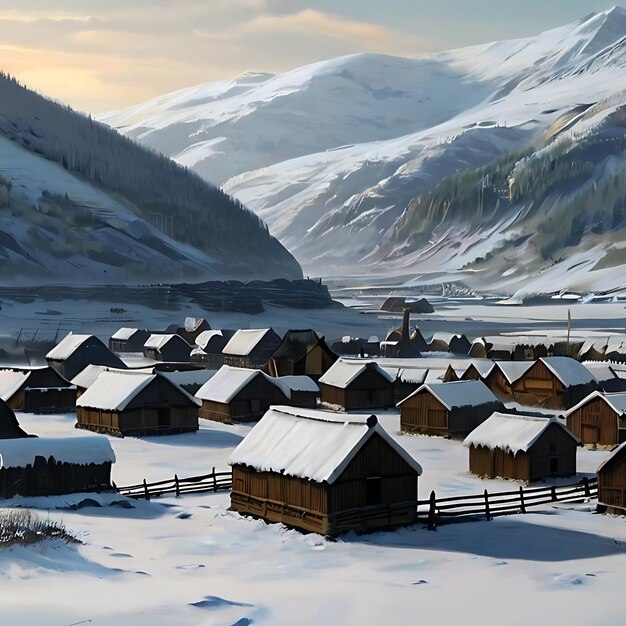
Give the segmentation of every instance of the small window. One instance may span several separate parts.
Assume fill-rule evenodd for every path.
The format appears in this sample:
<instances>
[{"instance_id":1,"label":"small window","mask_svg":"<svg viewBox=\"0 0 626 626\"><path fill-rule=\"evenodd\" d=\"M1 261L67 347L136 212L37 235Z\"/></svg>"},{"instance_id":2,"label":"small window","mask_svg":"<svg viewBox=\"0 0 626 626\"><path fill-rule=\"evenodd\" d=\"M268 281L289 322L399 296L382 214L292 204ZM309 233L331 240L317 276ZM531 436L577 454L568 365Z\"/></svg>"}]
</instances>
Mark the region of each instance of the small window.
<instances>
[{"instance_id":1,"label":"small window","mask_svg":"<svg viewBox=\"0 0 626 626\"><path fill-rule=\"evenodd\" d=\"M558 457L553 457L551 458L550 459L550 472L553 476L554 475L558 474L559 470L559 461Z\"/></svg>"},{"instance_id":2,"label":"small window","mask_svg":"<svg viewBox=\"0 0 626 626\"><path fill-rule=\"evenodd\" d=\"M366 478L366 506L372 506L382 504L381 476L372 476Z\"/></svg>"}]
</instances>

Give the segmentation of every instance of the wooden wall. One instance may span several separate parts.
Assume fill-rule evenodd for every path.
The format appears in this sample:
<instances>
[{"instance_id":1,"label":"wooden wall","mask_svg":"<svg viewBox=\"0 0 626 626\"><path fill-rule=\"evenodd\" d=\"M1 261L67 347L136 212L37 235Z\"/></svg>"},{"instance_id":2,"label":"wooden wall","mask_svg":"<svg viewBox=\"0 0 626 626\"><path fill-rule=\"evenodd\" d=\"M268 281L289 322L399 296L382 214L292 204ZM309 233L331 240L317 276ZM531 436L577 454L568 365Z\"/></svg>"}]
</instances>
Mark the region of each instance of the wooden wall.
<instances>
[{"instance_id":1,"label":"wooden wall","mask_svg":"<svg viewBox=\"0 0 626 626\"><path fill-rule=\"evenodd\" d=\"M501 477L525 481L529 481L530 471L530 464L528 455L524 452L520 452L515 456L498 448L492 450L488 447L471 445L469 449L469 468L471 472L479 476L491 478Z\"/></svg>"},{"instance_id":2,"label":"wooden wall","mask_svg":"<svg viewBox=\"0 0 626 626\"><path fill-rule=\"evenodd\" d=\"M620 450L598 473L598 502L622 514L626 512L626 450Z\"/></svg>"},{"instance_id":3,"label":"wooden wall","mask_svg":"<svg viewBox=\"0 0 626 626\"><path fill-rule=\"evenodd\" d=\"M24 468L8 468L0 469L0 496L4 498L10 498L16 495L37 496L56 495L87 491L105 491L111 489L111 463L80 465L64 463L56 463L53 458L46 460L42 457L37 457L33 465L29 465Z\"/></svg>"},{"instance_id":4,"label":"wooden wall","mask_svg":"<svg viewBox=\"0 0 626 626\"><path fill-rule=\"evenodd\" d=\"M353 381L350 386L344 389L325 384L320 384L322 402L343 407L346 411L355 410L365 410L383 408L390 408L395 406L393 384L376 371L368 369Z\"/></svg>"},{"instance_id":5,"label":"wooden wall","mask_svg":"<svg viewBox=\"0 0 626 626\"><path fill-rule=\"evenodd\" d=\"M408 398L400 407L400 423L402 432L413 433L432 434L445 436L448 432L448 411L446 407L430 393L426 389Z\"/></svg>"},{"instance_id":6,"label":"wooden wall","mask_svg":"<svg viewBox=\"0 0 626 626\"><path fill-rule=\"evenodd\" d=\"M620 443L619 415L601 398L595 397L567 416L567 427L585 444L611 445Z\"/></svg>"}]
</instances>

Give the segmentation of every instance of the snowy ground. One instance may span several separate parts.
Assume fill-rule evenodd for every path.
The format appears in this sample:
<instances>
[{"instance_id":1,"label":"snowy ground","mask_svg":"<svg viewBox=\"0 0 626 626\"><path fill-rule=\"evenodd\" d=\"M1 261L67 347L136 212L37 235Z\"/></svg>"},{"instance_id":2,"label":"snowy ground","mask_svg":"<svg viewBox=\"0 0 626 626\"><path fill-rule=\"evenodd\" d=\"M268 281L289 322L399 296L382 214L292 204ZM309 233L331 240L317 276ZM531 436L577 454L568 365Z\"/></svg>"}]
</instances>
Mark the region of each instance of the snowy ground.
<instances>
[{"instance_id":1,"label":"snowy ground","mask_svg":"<svg viewBox=\"0 0 626 626\"><path fill-rule=\"evenodd\" d=\"M418 525L388 533L343 537L335 542L229 513L227 492L133 503L133 510L107 505L117 496L99 496L104 507L67 510L68 504L82 500L82 496L12 500L9 504L36 507L42 516L61 520L85 543L77 547L56 543L0 551L3 624L40 626L177 624L184 625L402 624L415 622L415 611L449 625L464 617L472 623L497 624L527 624L529 608L541 623L588 624L601 613L605 624L623 624L621 593L626 562L626 520L591 514L589 506L565 506L531 514L446 526L433 533ZM112 476L118 484L196 474L226 467L226 459L249 427L203 423L199 433L159 438L110 438L118 458ZM458 442L437 438L398 435L398 414L388 413L380 421L423 464L420 498L434 488L440 495L512 488L511 481L482 481L467 473L467 452ZM73 428L74 415L40 416L21 414L20 422L29 432L53 436L85 436ZM607 453L579 450L579 472L592 473Z\"/></svg>"}]
</instances>

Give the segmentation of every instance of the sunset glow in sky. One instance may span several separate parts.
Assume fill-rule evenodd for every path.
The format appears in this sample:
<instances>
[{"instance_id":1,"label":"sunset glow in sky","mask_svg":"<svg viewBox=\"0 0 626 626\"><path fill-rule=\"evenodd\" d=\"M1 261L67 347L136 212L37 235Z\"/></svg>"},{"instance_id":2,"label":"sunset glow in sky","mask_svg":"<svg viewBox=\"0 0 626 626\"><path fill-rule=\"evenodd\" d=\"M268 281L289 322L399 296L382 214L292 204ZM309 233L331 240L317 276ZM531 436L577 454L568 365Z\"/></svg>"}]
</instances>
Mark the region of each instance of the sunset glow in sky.
<instances>
[{"instance_id":1,"label":"sunset glow in sky","mask_svg":"<svg viewBox=\"0 0 626 626\"><path fill-rule=\"evenodd\" d=\"M518 4L493 0L387 0L381 3L368 0L322 0L311 2L294 0L29 0L0 0L0 33L1 69L18 77L25 84L78 109L94 112L123 107L170 91L208 81L231 78L247 70L277 72L335 56L366 51L412 56L492 40L526 36L579 19L591 12L609 8L611 2L590 0L528 0Z\"/></svg>"}]
</instances>

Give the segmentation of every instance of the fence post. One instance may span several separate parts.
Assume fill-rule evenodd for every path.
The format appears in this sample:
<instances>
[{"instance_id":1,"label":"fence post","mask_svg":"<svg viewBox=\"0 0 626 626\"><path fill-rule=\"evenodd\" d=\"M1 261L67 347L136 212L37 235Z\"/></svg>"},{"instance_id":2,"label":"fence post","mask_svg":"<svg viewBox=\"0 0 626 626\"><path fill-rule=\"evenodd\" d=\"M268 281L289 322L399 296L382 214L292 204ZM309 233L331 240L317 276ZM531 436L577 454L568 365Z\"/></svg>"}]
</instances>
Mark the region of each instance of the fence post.
<instances>
[{"instance_id":1,"label":"fence post","mask_svg":"<svg viewBox=\"0 0 626 626\"><path fill-rule=\"evenodd\" d=\"M150 496L145 477L143 480L144 494L146 500L148 501L150 500Z\"/></svg>"},{"instance_id":2,"label":"fence post","mask_svg":"<svg viewBox=\"0 0 626 626\"><path fill-rule=\"evenodd\" d=\"M488 521L492 519L490 512L489 501L488 497L489 498L487 490L485 488L484 492L485 508L485 512L486 520Z\"/></svg>"},{"instance_id":3,"label":"fence post","mask_svg":"<svg viewBox=\"0 0 626 626\"><path fill-rule=\"evenodd\" d=\"M522 514L526 513L525 501L524 500L524 492L522 487L521 484L519 488L520 496L520 509Z\"/></svg>"},{"instance_id":4,"label":"fence post","mask_svg":"<svg viewBox=\"0 0 626 626\"><path fill-rule=\"evenodd\" d=\"M436 496L433 490L430 495L429 509L428 516L427 526L428 530L436 530Z\"/></svg>"},{"instance_id":5,"label":"fence post","mask_svg":"<svg viewBox=\"0 0 626 626\"><path fill-rule=\"evenodd\" d=\"M551 488L551 495L552 501L556 501L558 500L556 492L556 487L553 485Z\"/></svg>"},{"instance_id":6,"label":"fence post","mask_svg":"<svg viewBox=\"0 0 626 626\"><path fill-rule=\"evenodd\" d=\"M584 488L585 497L588 498L591 496L589 484L589 480L587 477L583 477L583 480L582 480Z\"/></svg>"},{"instance_id":7,"label":"fence post","mask_svg":"<svg viewBox=\"0 0 626 626\"><path fill-rule=\"evenodd\" d=\"M212 471L213 477L213 489L215 493L217 490L217 484L215 468L214 466Z\"/></svg>"},{"instance_id":8,"label":"fence post","mask_svg":"<svg viewBox=\"0 0 626 626\"><path fill-rule=\"evenodd\" d=\"M179 480L177 474L175 474L174 479L175 483L175 487L176 497L180 497L180 493Z\"/></svg>"}]
</instances>

